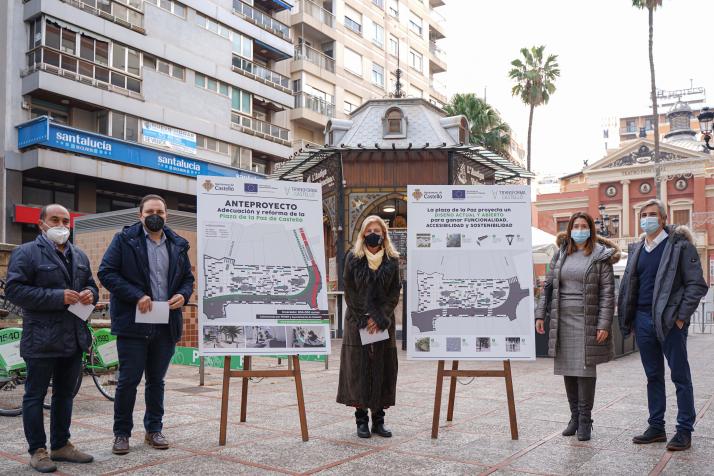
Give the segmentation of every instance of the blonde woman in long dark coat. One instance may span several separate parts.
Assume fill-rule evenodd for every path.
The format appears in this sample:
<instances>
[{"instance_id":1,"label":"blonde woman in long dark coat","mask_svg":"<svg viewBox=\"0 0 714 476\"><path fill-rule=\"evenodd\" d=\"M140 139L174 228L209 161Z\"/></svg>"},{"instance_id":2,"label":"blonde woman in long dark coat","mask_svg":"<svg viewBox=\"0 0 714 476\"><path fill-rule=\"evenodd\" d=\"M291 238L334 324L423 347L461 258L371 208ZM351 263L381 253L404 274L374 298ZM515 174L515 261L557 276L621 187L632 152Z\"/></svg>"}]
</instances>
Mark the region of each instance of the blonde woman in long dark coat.
<instances>
[{"instance_id":1,"label":"blonde woman in long dark coat","mask_svg":"<svg viewBox=\"0 0 714 476\"><path fill-rule=\"evenodd\" d=\"M391 431L384 426L385 409L395 404L396 386L398 367L395 334L395 321L394 310L399 300L401 287L398 258L399 254L390 241L386 223L380 217L372 215L365 219L352 249L346 256L344 270L344 293L348 308L345 315L345 328L342 347L337 402L356 408L355 414L358 437L369 438L373 433L383 437L392 437ZM388 329L389 339L362 346L360 329L366 329L371 334ZM372 426L370 434L368 410L372 412Z\"/></svg>"},{"instance_id":2,"label":"blonde woman in long dark coat","mask_svg":"<svg viewBox=\"0 0 714 476\"><path fill-rule=\"evenodd\" d=\"M550 315L550 323L548 343L549 355L555 357L554 374L563 375L571 413L570 422L562 434L566 436L578 435L578 440L585 441L591 439L592 421L591 414L594 403L596 379L596 365L610 360L613 355L612 341L610 334L615 305L613 264L619 261L621 253L616 244L602 237L597 236L593 220L588 214L579 212L571 216L566 233L559 234L557 240L559 250L553 258L536 313L536 331L543 335L545 318Z\"/></svg>"}]
</instances>

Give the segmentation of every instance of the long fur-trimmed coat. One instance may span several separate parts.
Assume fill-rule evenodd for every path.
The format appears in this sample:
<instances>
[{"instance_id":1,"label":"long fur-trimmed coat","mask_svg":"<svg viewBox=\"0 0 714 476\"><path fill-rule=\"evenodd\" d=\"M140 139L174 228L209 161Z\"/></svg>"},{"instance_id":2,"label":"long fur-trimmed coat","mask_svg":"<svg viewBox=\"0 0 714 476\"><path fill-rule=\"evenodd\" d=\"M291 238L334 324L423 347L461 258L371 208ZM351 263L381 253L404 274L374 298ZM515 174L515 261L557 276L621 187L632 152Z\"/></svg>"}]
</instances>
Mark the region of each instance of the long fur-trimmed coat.
<instances>
[{"instance_id":1,"label":"long fur-trimmed coat","mask_svg":"<svg viewBox=\"0 0 714 476\"><path fill-rule=\"evenodd\" d=\"M395 405L396 386L398 367L395 333L395 321L394 310L399 300L401 287L398 260L385 255L379 268L375 272L369 269L366 257L358 258L349 251L346 258L343 277L345 298L348 308L345 315L345 327L341 352L340 372L337 402L350 406L375 409L386 408ZM390 339L362 346L359 332L359 328L366 328L369 316L373 319L381 329L388 329Z\"/></svg>"},{"instance_id":2,"label":"long fur-trimmed coat","mask_svg":"<svg viewBox=\"0 0 714 476\"><path fill-rule=\"evenodd\" d=\"M613 264L620 260L621 251L615 243L599 235L593 252L592 263L584 276L583 291L585 343L584 355L586 365L594 365L606 362L613 358L614 353L611 328L615 307L615 301ZM565 233L560 233L557 238L558 251L550 262L550 268L536 312L536 319L545 319L549 314L550 318L548 350L550 356L555 357L558 349L560 306L560 270L567 257L567 245L569 239ZM597 330L607 330L610 335L603 344L596 343Z\"/></svg>"}]
</instances>

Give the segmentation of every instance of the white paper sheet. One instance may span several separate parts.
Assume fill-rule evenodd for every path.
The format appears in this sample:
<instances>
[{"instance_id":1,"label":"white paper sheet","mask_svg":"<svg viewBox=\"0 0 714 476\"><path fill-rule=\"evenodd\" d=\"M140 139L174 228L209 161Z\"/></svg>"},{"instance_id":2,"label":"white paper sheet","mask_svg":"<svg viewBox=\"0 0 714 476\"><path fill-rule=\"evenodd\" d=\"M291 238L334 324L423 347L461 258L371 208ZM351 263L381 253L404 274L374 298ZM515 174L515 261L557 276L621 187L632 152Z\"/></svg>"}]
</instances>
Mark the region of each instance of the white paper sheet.
<instances>
[{"instance_id":1,"label":"white paper sheet","mask_svg":"<svg viewBox=\"0 0 714 476\"><path fill-rule=\"evenodd\" d=\"M388 330L384 330L376 332L372 334L368 332L367 328L359 329L362 345L365 345L389 339L389 335Z\"/></svg>"},{"instance_id":2,"label":"white paper sheet","mask_svg":"<svg viewBox=\"0 0 714 476\"><path fill-rule=\"evenodd\" d=\"M20 354L20 340L18 340L7 344L0 346L0 355L4 361L8 369L16 366L24 362Z\"/></svg>"},{"instance_id":3,"label":"white paper sheet","mask_svg":"<svg viewBox=\"0 0 714 476\"><path fill-rule=\"evenodd\" d=\"M67 310L75 315L84 321L86 321L92 312L94 310L95 306L91 304L86 305L79 302L70 305Z\"/></svg>"},{"instance_id":4,"label":"white paper sheet","mask_svg":"<svg viewBox=\"0 0 714 476\"><path fill-rule=\"evenodd\" d=\"M161 324L167 324L169 321L169 306L168 302L162 302L152 301L152 309L142 314L137 304L135 323Z\"/></svg>"}]
</instances>

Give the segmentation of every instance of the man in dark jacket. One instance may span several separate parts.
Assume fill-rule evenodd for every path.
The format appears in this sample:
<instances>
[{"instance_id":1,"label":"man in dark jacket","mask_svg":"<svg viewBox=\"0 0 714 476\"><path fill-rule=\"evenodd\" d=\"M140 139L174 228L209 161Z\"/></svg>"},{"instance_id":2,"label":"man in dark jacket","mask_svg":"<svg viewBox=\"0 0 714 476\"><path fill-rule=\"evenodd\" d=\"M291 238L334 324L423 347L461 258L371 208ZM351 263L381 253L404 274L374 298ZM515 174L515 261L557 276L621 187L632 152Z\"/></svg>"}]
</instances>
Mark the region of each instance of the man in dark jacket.
<instances>
[{"instance_id":1,"label":"man in dark jacket","mask_svg":"<svg viewBox=\"0 0 714 476\"><path fill-rule=\"evenodd\" d=\"M648 382L649 426L644 434L633 437L634 444L645 444L667 441L664 418L666 407L665 375L663 353L667 360L676 389L678 411L676 433L666 446L671 451L685 450L691 447L691 434L696 417L690 368L688 363L686 343L690 319L707 291L699 257L690 231L685 226L666 226L666 209L660 200L650 200L644 204L640 214L640 227L646 232L641 241L631 246L627 264L622 280L618 305L618 313L622 332L626 337L633 329Z\"/></svg>"},{"instance_id":2,"label":"man in dark jacket","mask_svg":"<svg viewBox=\"0 0 714 476\"><path fill-rule=\"evenodd\" d=\"M70 441L70 427L75 386L81 374L82 352L90 348L91 338L86 323L68 310L68 305L79 304L94 305L98 298L98 289L93 279L88 258L81 250L67 241L69 237L70 215L66 208L55 203L42 208L38 224L41 234L33 241L22 245L12 253L8 269L6 292L8 299L23 310L23 333L19 350L27 365L27 376L23 401L23 425L31 456L30 465L39 472L53 472L57 469L53 461L64 461L86 463L93 461L93 457L76 449ZM52 457L47 454L42 405L52 378L52 391L50 440Z\"/></svg>"},{"instance_id":3,"label":"man in dark jacket","mask_svg":"<svg viewBox=\"0 0 714 476\"><path fill-rule=\"evenodd\" d=\"M114 454L125 454L129 452L129 439L133 425L133 414L138 384L145 373L145 394L146 408L144 418L145 442L158 450L170 447L162 432L164 379L182 331L182 306L188 302L193 290L194 279L188 255L189 243L165 225L167 217L166 202L158 195L148 195L142 199L139 208L139 222L117 233L104 255L98 274L100 281L111 292L110 309L113 334L118 336L117 347L121 372L116 391L114 409ZM154 302L167 302L170 309L168 323L137 323L137 314L151 311Z\"/></svg>"}]
</instances>

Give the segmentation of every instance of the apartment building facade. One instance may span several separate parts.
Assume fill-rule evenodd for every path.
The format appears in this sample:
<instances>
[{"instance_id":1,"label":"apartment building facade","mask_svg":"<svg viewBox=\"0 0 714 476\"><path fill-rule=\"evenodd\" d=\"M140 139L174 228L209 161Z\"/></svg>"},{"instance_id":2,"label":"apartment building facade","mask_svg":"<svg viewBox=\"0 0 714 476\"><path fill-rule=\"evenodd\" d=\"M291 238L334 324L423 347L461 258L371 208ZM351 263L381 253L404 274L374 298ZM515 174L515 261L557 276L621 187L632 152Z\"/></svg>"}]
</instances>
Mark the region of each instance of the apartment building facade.
<instances>
[{"instance_id":1,"label":"apartment building facade","mask_svg":"<svg viewBox=\"0 0 714 476\"><path fill-rule=\"evenodd\" d=\"M396 85L396 69L401 71L400 84L405 96L422 98L440 107L448 101L441 77L446 71L446 56L439 42L446 36L444 19L437 9L445 4L443 0L294 0L294 8L279 13L277 17L290 24L294 47L294 58L285 74L291 77L295 103L294 109L289 112L295 150L308 144L324 145L324 128L330 118L344 119L367 100L385 98L394 93Z\"/></svg>"},{"instance_id":2,"label":"apartment building facade","mask_svg":"<svg viewBox=\"0 0 714 476\"><path fill-rule=\"evenodd\" d=\"M61 202L76 215L132 208L145 193L162 193L171 209L195 211L195 175L202 174L263 177L291 154L290 112L295 103L290 78L276 71L287 66L294 53L290 27L275 17L293 6L280 0L21 0L0 1L0 134L0 242L19 243L32 238L40 206L49 202Z\"/></svg>"}]
</instances>

